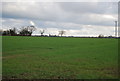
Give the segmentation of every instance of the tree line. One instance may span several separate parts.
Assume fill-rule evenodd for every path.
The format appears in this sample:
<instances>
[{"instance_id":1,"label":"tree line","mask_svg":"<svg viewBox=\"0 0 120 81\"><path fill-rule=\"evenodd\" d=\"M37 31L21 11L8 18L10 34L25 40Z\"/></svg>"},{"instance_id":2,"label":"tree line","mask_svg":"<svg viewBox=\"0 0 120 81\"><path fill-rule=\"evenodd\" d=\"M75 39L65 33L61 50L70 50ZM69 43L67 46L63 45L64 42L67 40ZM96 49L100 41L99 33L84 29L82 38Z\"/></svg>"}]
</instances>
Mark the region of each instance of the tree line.
<instances>
[{"instance_id":1,"label":"tree line","mask_svg":"<svg viewBox=\"0 0 120 81\"><path fill-rule=\"evenodd\" d=\"M27 26L25 27L21 27L19 30L16 28L15 27L7 30L4 30L4 31L0 29L0 35L5 36L31 36L33 33L37 28L34 26ZM48 36L50 37L54 37L61 36L61 37L67 32L63 30L60 31L58 31L58 35L53 35L49 34ZM46 36L48 35L44 35L45 31L46 30L40 30L39 33L40 31L40 36ZM100 38L105 38L105 36L101 34L97 37ZM106 38L113 38L113 36L109 36Z\"/></svg>"},{"instance_id":2,"label":"tree line","mask_svg":"<svg viewBox=\"0 0 120 81\"><path fill-rule=\"evenodd\" d=\"M0 35L5 36L31 36L32 34L37 28L34 27L36 26L27 26L25 27L21 27L19 30L16 28L15 27L7 30L2 31L4 30L0 30ZM65 31L61 30L62 31L57 31L59 32L58 35L58 36L64 36L62 35L65 34ZM41 35L42 36L46 36L44 35L45 31L46 30L41 30L39 31ZM49 33L49 36L57 36L57 35L50 35Z\"/></svg>"},{"instance_id":3,"label":"tree line","mask_svg":"<svg viewBox=\"0 0 120 81\"><path fill-rule=\"evenodd\" d=\"M0 30L0 34L4 36L31 36L33 32L33 30L34 32L36 28L33 26L29 26L25 27L21 27L19 31L18 30L18 29L14 27L14 28L2 31L3 30Z\"/></svg>"}]
</instances>

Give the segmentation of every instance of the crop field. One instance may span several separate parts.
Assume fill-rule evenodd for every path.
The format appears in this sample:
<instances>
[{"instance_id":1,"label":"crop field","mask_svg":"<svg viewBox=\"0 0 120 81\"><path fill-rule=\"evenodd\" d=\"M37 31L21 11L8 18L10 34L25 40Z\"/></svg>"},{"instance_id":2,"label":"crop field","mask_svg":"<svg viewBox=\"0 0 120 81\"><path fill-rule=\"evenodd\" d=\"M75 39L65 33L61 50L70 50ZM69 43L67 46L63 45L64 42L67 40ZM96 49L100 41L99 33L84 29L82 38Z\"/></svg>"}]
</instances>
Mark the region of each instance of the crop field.
<instances>
[{"instance_id":1,"label":"crop field","mask_svg":"<svg viewBox=\"0 0 120 81\"><path fill-rule=\"evenodd\" d=\"M2 41L2 64L3 71L2 69L3 76L4 79L117 79L118 75L118 39L112 38L75 38L55 37L36 37L8 36L3 36Z\"/></svg>"}]
</instances>

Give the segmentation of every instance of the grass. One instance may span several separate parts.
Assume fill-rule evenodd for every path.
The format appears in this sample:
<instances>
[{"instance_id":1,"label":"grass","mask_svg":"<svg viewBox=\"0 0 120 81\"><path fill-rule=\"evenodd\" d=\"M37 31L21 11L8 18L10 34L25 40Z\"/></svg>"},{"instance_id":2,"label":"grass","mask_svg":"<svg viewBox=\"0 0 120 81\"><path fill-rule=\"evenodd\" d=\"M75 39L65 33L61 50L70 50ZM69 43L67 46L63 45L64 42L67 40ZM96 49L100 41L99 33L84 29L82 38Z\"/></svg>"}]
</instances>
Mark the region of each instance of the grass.
<instances>
[{"instance_id":1,"label":"grass","mask_svg":"<svg viewBox=\"0 0 120 81\"><path fill-rule=\"evenodd\" d=\"M53 37L29 37L3 36L3 78L7 78L12 79L16 78L23 79L116 79L118 75L118 41L117 39L109 38L73 38Z\"/></svg>"},{"instance_id":2,"label":"grass","mask_svg":"<svg viewBox=\"0 0 120 81\"><path fill-rule=\"evenodd\" d=\"M0 81L2 78L2 36L0 36Z\"/></svg>"}]
</instances>

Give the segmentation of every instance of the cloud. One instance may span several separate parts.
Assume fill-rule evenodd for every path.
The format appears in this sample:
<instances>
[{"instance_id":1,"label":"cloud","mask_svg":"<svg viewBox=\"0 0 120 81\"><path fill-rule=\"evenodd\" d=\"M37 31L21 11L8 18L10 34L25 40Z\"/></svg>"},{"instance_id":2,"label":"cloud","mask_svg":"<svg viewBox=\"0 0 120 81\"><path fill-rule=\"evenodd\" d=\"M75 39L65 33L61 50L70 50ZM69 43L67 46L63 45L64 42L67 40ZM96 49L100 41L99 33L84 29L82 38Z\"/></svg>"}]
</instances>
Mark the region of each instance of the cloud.
<instances>
[{"instance_id":1,"label":"cloud","mask_svg":"<svg viewBox=\"0 0 120 81\"><path fill-rule=\"evenodd\" d=\"M87 0L5 0L1 2L118 2L120 0L89 0L91 1Z\"/></svg>"},{"instance_id":2,"label":"cloud","mask_svg":"<svg viewBox=\"0 0 120 81\"><path fill-rule=\"evenodd\" d=\"M31 4L31 2L29 3L23 3L25 2L21 3L17 3L13 2L14 3L10 3L6 4L8 3L3 3L3 17L12 18L21 18L25 19L23 18L28 19L36 19L44 21L48 20L49 21L54 21L52 20L56 21L56 18L59 19L59 16L61 12L60 9L59 9L57 4L50 2L52 3L37 3Z\"/></svg>"},{"instance_id":3,"label":"cloud","mask_svg":"<svg viewBox=\"0 0 120 81\"><path fill-rule=\"evenodd\" d=\"M30 21L30 24L33 26L35 26L35 23L32 21Z\"/></svg>"},{"instance_id":4,"label":"cloud","mask_svg":"<svg viewBox=\"0 0 120 81\"><path fill-rule=\"evenodd\" d=\"M35 28L36 26L37 30L33 33L33 35L37 34L37 35L39 34L40 36L40 32L41 28L43 30L44 28L45 32L44 34L48 35L50 34L54 35L58 35L58 31L61 30L67 31L66 32L66 34L64 35L69 36L98 36L99 34L108 35L114 35L114 27L112 26L107 26L109 27L104 26L88 25L79 24L71 23L65 23L67 22L62 23L54 22L50 22L48 21L39 23L39 21L34 21L36 24ZM20 27L31 25L29 21L16 19L4 19L2 20L3 24L3 28L7 29L15 27L18 29L22 28Z\"/></svg>"},{"instance_id":5,"label":"cloud","mask_svg":"<svg viewBox=\"0 0 120 81\"><path fill-rule=\"evenodd\" d=\"M114 19L112 19L113 22L116 18L117 20L116 15L117 11L116 6L111 3L98 3L94 2L90 3L91 2L87 3L83 3L85 2L79 3L81 2L75 3L77 2L69 3L52 3L54 2L46 3L24 3L26 2L22 3L17 3L13 2L15 3L3 3L3 17L6 18L12 18L29 19L36 19L42 21L46 21L63 22L71 22L85 24L101 24L102 26L102 22L105 26L105 23L110 21L112 20L107 20L109 19L102 16L105 15L111 15L111 13ZM106 25L112 25L107 23ZM109 9L110 8L112 9Z\"/></svg>"},{"instance_id":6,"label":"cloud","mask_svg":"<svg viewBox=\"0 0 120 81\"><path fill-rule=\"evenodd\" d=\"M99 2L77 2L79 3L74 2L70 3L71 2L3 2L2 6L3 6L2 14L3 21L2 19L3 27L4 28L10 28L9 26L13 27L17 27L19 28L22 26L35 25L37 28L46 29L46 31L50 30L51 31L46 33L52 33L53 31L56 35L56 31L61 30L65 30L69 32L70 34L70 32L75 35L88 34L92 34L92 32L98 32L95 34L106 32L110 34L114 32L112 27L114 27L114 21L117 20L117 3L113 2L97 3ZM109 29L110 31L111 32L107 32L106 29ZM81 32L83 33L78 33ZM107 33L103 33L105 34ZM102 29L99 29L100 28ZM100 30L97 30L98 29Z\"/></svg>"},{"instance_id":7,"label":"cloud","mask_svg":"<svg viewBox=\"0 0 120 81\"><path fill-rule=\"evenodd\" d=\"M110 13L115 14L117 13L117 9L115 8L117 8L117 4L119 3L115 2L77 2L79 3L73 2L72 3L70 2L66 3L60 3L60 6L66 11L73 13L80 13L78 14L82 13L80 14L85 13L89 13L102 14L106 14L104 13L108 14L112 14Z\"/></svg>"}]
</instances>

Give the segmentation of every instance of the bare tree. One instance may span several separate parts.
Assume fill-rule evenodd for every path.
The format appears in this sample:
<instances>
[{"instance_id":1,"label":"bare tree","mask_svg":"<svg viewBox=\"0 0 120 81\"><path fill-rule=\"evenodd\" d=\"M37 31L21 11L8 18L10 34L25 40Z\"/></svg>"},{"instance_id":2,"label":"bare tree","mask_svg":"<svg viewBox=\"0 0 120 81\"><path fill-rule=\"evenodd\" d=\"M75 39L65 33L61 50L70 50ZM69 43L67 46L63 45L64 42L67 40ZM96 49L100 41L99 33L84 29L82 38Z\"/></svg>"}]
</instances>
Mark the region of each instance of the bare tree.
<instances>
[{"instance_id":1,"label":"bare tree","mask_svg":"<svg viewBox=\"0 0 120 81\"><path fill-rule=\"evenodd\" d=\"M9 30L6 30L2 32L2 35L5 36L10 36L11 35Z\"/></svg>"},{"instance_id":2,"label":"bare tree","mask_svg":"<svg viewBox=\"0 0 120 81\"><path fill-rule=\"evenodd\" d=\"M10 29L9 30L11 36L16 36L17 34L17 30L14 26L14 28Z\"/></svg>"},{"instance_id":3,"label":"bare tree","mask_svg":"<svg viewBox=\"0 0 120 81\"><path fill-rule=\"evenodd\" d=\"M64 30L59 31L59 32L58 36L59 34L62 38L62 35L66 33Z\"/></svg>"},{"instance_id":4,"label":"bare tree","mask_svg":"<svg viewBox=\"0 0 120 81\"><path fill-rule=\"evenodd\" d=\"M101 34L97 37L102 38L105 36L102 34Z\"/></svg>"},{"instance_id":5,"label":"bare tree","mask_svg":"<svg viewBox=\"0 0 120 81\"><path fill-rule=\"evenodd\" d=\"M40 30L41 37L42 35L43 37L43 35L45 31L46 30Z\"/></svg>"},{"instance_id":6,"label":"bare tree","mask_svg":"<svg viewBox=\"0 0 120 81\"><path fill-rule=\"evenodd\" d=\"M31 34L36 30L35 26L28 26L28 30Z\"/></svg>"},{"instance_id":7,"label":"bare tree","mask_svg":"<svg viewBox=\"0 0 120 81\"><path fill-rule=\"evenodd\" d=\"M33 26L28 26L26 27L22 27L19 33L21 34L19 35L26 36L31 36L34 30L35 31L37 29Z\"/></svg>"},{"instance_id":8,"label":"bare tree","mask_svg":"<svg viewBox=\"0 0 120 81\"><path fill-rule=\"evenodd\" d=\"M30 34L29 30L28 32L28 27L23 27L21 28L20 29L19 34L22 36L29 36Z\"/></svg>"}]
</instances>

